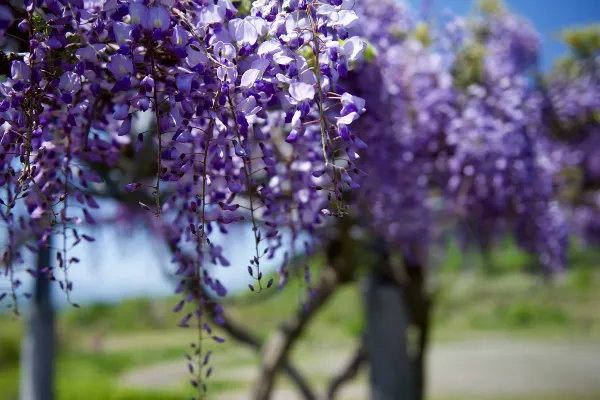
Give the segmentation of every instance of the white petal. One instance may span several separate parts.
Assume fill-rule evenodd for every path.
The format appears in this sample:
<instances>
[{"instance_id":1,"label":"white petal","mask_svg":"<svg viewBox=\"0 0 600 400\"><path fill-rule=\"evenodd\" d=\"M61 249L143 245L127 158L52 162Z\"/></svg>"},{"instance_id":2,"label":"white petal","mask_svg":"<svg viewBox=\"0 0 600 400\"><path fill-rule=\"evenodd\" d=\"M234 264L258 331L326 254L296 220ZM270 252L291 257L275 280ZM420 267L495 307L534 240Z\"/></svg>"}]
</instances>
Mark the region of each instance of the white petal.
<instances>
[{"instance_id":1,"label":"white petal","mask_svg":"<svg viewBox=\"0 0 600 400\"><path fill-rule=\"evenodd\" d=\"M343 117L337 119L337 124L340 125L348 125L350 124L359 117L357 113L356 112L352 112Z\"/></svg>"},{"instance_id":2,"label":"white petal","mask_svg":"<svg viewBox=\"0 0 600 400\"><path fill-rule=\"evenodd\" d=\"M285 20L286 31L288 34L292 32L296 29L297 23L296 25L296 20L294 16L295 15L289 14Z\"/></svg>"},{"instance_id":3,"label":"white petal","mask_svg":"<svg viewBox=\"0 0 600 400\"><path fill-rule=\"evenodd\" d=\"M362 54L366 48L366 44L357 36L355 36L344 42L343 47L343 51L349 61L356 61Z\"/></svg>"},{"instance_id":4,"label":"white petal","mask_svg":"<svg viewBox=\"0 0 600 400\"><path fill-rule=\"evenodd\" d=\"M221 7L226 10L229 9L230 11L237 12L237 8L234 6L230 0L218 0L217 4Z\"/></svg>"},{"instance_id":5,"label":"white petal","mask_svg":"<svg viewBox=\"0 0 600 400\"><path fill-rule=\"evenodd\" d=\"M322 92L326 93L327 92L330 90L330 80L328 76L324 75L322 75L321 78L321 86Z\"/></svg>"},{"instance_id":6,"label":"white petal","mask_svg":"<svg viewBox=\"0 0 600 400\"><path fill-rule=\"evenodd\" d=\"M234 46L230 43L225 43L221 41L218 41L214 46L214 50L213 50L215 57L221 58L225 58L231 60L236 54L236 50Z\"/></svg>"},{"instance_id":7,"label":"white petal","mask_svg":"<svg viewBox=\"0 0 600 400\"><path fill-rule=\"evenodd\" d=\"M217 33L215 33L210 37L209 42L209 46L219 42L227 43L231 43L234 39L233 38L230 34L228 30L224 29L222 29Z\"/></svg>"},{"instance_id":8,"label":"white petal","mask_svg":"<svg viewBox=\"0 0 600 400\"><path fill-rule=\"evenodd\" d=\"M297 26L300 30L304 30L304 29L309 27L310 25L309 19L306 17L300 17L297 22Z\"/></svg>"},{"instance_id":9,"label":"white petal","mask_svg":"<svg viewBox=\"0 0 600 400\"><path fill-rule=\"evenodd\" d=\"M229 21L228 25L228 29L230 34L233 39L237 40L236 33L238 27L242 24L243 20L239 18L234 18Z\"/></svg>"},{"instance_id":10,"label":"white petal","mask_svg":"<svg viewBox=\"0 0 600 400\"><path fill-rule=\"evenodd\" d=\"M297 63L296 65L299 71L302 71L308 69L308 63L305 57L301 56L297 56Z\"/></svg>"},{"instance_id":11,"label":"white petal","mask_svg":"<svg viewBox=\"0 0 600 400\"><path fill-rule=\"evenodd\" d=\"M263 56L272 53L280 51L282 47L278 40L269 40L264 42L258 47L257 52L258 55Z\"/></svg>"},{"instance_id":12,"label":"white petal","mask_svg":"<svg viewBox=\"0 0 600 400\"><path fill-rule=\"evenodd\" d=\"M337 41L331 40L333 41L328 41L325 45L327 48L331 48L338 49L338 51L341 47L338 41Z\"/></svg>"},{"instance_id":13,"label":"white petal","mask_svg":"<svg viewBox=\"0 0 600 400\"><path fill-rule=\"evenodd\" d=\"M327 17L328 20L327 24L330 26L339 26L340 16L338 12L331 12Z\"/></svg>"},{"instance_id":14,"label":"white petal","mask_svg":"<svg viewBox=\"0 0 600 400\"><path fill-rule=\"evenodd\" d=\"M340 25L346 28L351 28L357 24L359 20L359 19L355 12L351 10L343 10L338 13L339 17L339 19L336 24L336 25Z\"/></svg>"},{"instance_id":15,"label":"white petal","mask_svg":"<svg viewBox=\"0 0 600 400\"><path fill-rule=\"evenodd\" d=\"M282 52L277 53L273 56L273 60L278 64L283 65L287 65L294 61L294 59L288 56L282 51Z\"/></svg>"},{"instance_id":16,"label":"white petal","mask_svg":"<svg viewBox=\"0 0 600 400\"><path fill-rule=\"evenodd\" d=\"M317 79L315 74L312 70L308 69L306 69L299 74L299 80L312 86L316 84L317 83Z\"/></svg>"},{"instance_id":17,"label":"white petal","mask_svg":"<svg viewBox=\"0 0 600 400\"><path fill-rule=\"evenodd\" d=\"M258 33L255 27L249 22L244 20L236 27L234 38L239 43L247 43L253 46L257 42L258 38Z\"/></svg>"},{"instance_id":18,"label":"white petal","mask_svg":"<svg viewBox=\"0 0 600 400\"><path fill-rule=\"evenodd\" d=\"M261 71L261 73L265 73L264 72L269 65L270 64L268 60L261 58L260 59L256 59L256 60L252 62L251 67L253 69L257 69Z\"/></svg>"},{"instance_id":19,"label":"white petal","mask_svg":"<svg viewBox=\"0 0 600 400\"><path fill-rule=\"evenodd\" d=\"M302 101L310 100L314 99L315 94L315 90L313 86L309 84L302 82L297 82L291 84L289 88L289 92L292 97L297 101L301 102Z\"/></svg>"},{"instance_id":20,"label":"white petal","mask_svg":"<svg viewBox=\"0 0 600 400\"><path fill-rule=\"evenodd\" d=\"M215 118L214 120L215 122L215 126L218 132L221 133L222 133L228 130L227 129L226 125L218 118Z\"/></svg>"},{"instance_id":21,"label":"white petal","mask_svg":"<svg viewBox=\"0 0 600 400\"><path fill-rule=\"evenodd\" d=\"M264 36L268 31L268 25L266 21L262 18L254 16L249 16L245 18L245 19L252 24L255 28L259 36Z\"/></svg>"},{"instance_id":22,"label":"white petal","mask_svg":"<svg viewBox=\"0 0 600 400\"><path fill-rule=\"evenodd\" d=\"M187 56L186 60L188 64L189 65L193 67L201 63L205 63L209 61L209 59L206 54L205 55L202 51L198 51L193 49L189 46L187 48Z\"/></svg>"},{"instance_id":23,"label":"white petal","mask_svg":"<svg viewBox=\"0 0 600 400\"><path fill-rule=\"evenodd\" d=\"M304 43L308 43L312 41L313 39L313 33L310 31L305 30L305 31L302 32L301 38L303 39Z\"/></svg>"},{"instance_id":24,"label":"white petal","mask_svg":"<svg viewBox=\"0 0 600 400\"><path fill-rule=\"evenodd\" d=\"M257 69L250 69L243 73L241 80L241 84L240 86L244 88L248 88L252 87L254 83L258 78L261 73L261 71Z\"/></svg>"},{"instance_id":25,"label":"white petal","mask_svg":"<svg viewBox=\"0 0 600 400\"><path fill-rule=\"evenodd\" d=\"M322 15L328 15L334 12L336 12L336 8L334 6L326 4L322 4L324 5L320 5L317 10L317 14Z\"/></svg>"},{"instance_id":26,"label":"white petal","mask_svg":"<svg viewBox=\"0 0 600 400\"><path fill-rule=\"evenodd\" d=\"M238 71L236 67L234 66L230 67L228 67L226 71L227 71L227 78L229 83L234 83L237 79L238 75Z\"/></svg>"},{"instance_id":27,"label":"white petal","mask_svg":"<svg viewBox=\"0 0 600 400\"><path fill-rule=\"evenodd\" d=\"M219 5L215 5L212 1L208 5L201 9L199 17L199 20L202 24L221 23L223 22L225 15L225 8Z\"/></svg>"},{"instance_id":28,"label":"white petal","mask_svg":"<svg viewBox=\"0 0 600 400\"><path fill-rule=\"evenodd\" d=\"M249 96L237 105L236 109L239 111L244 113L246 117L252 116L256 114L263 107L257 106L256 100L254 96Z\"/></svg>"},{"instance_id":29,"label":"white petal","mask_svg":"<svg viewBox=\"0 0 600 400\"><path fill-rule=\"evenodd\" d=\"M301 119L300 121L301 115L301 113L298 109L294 114L291 123L292 129L297 129L297 130L301 128Z\"/></svg>"},{"instance_id":30,"label":"white petal","mask_svg":"<svg viewBox=\"0 0 600 400\"><path fill-rule=\"evenodd\" d=\"M279 72L276 76L277 80L282 83L286 83L288 84L292 82L292 79L280 73Z\"/></svg>"},{"instance_id":31,"label":"white petal","mask_svg":"<svg viewBox=\"0 0 600 400\"><path fill-rule=\"evenodd\" d=\"M221 66L217 68L217 76L219 80L224 81L225 79L226 72L226 68L222 66Z\"/></svg>"}]
</instances>

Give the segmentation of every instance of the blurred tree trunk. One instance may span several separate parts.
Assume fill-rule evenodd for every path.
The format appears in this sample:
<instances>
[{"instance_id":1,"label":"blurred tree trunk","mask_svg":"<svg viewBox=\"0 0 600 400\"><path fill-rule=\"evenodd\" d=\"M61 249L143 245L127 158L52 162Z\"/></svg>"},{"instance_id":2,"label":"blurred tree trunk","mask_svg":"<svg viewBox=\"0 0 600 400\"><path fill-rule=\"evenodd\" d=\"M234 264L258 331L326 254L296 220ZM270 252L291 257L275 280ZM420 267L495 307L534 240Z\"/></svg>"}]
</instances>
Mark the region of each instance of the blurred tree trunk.
<instances>
[{"instance_id":1,"label":"blurred tree trunk","mask_svg":"<svg viewBox=\"0 0 600 400\"><path fill-rule=\"evenodd\" d=\"M405 302L416 336L414 341L409 348L412 356L412 368L414 372L416 390L413 399L416 400L424 400L426 396L426 360L430 337L430 329L431 299L425 288L426 265L418 264L412 262L405 257L404 260L408 277L408 283L403 289Z\"/></svg>"},{"instance_id":2,"label":"blurred tree trunk","mask_svg":"<svg viewBox=\"0 0 600 400\"><path fill-rule=\"evenodd\" d=\"M425 289L425 265L413 257L404 256L404 275L401 282L395 275L389 257L385 252L379 252L382 256L379 265L372 271L366 297L366 342L370 373L370 400L424 400L426 392L426 360L430 331L430 300Z\"/></svg>"},{"instance_id":3,"label":"blurred tree trunk","mask_svg":"<svg viewBox=\"0 0 600 400\"><path fill-rule=\"evenodd\" d=\"M38 275L34 284L34 290L26 330L21 358L21 377L20 400L52 400L54 396L54 387L53 383L54 373L55 344L54 313L51 301L51 282L40 270L50 265L50 258L51 236L44 248L40 247L37 256L36 268Z\"/></svg>"},{"instance_id":4,"label":"blurred tree trunk","mask_svg":"<svg viewBox=\"0 0 600 400\"><path fill-rule=\"evenodd\" d=\"M408 330L410 322L401 290L393 281L389 280L378 271L374 270L371 275L368 287L366 301L366 341L370 380L370 400L410 400L414 399L416 389L414 372L408 349Z\"/></svg>"}]
</instances>

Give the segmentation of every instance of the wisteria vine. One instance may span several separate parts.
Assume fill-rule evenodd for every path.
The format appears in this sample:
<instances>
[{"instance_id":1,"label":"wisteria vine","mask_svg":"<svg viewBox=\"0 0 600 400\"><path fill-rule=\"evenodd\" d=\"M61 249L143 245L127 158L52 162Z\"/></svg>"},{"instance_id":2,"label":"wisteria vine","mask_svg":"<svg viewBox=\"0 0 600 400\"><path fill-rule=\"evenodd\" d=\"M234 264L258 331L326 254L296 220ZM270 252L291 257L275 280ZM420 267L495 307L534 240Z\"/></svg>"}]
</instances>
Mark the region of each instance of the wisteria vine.
<instances>
[{"instance_id":1,"label":"wisteria vine","mask_svg":"<svg viewBox=\"0 0 600 400\"><path fill-rule=\"evenodd\" d=\"M63 238L60 248L53 247L63 278L55 278L53 267L43 271L69 293L73 286L67 275L69 265L78 261L67 253L82 240L95 241L91 236L79 233L78 226L95 225L96 197L110 186L106 170L116 170L132 180L117 189L144 194L154 201L139 201L140 208L155 215L174 252L180 278L177 293L192 283L212 288L218 296L225 296L228 290L203 267L208 262L228 268L229 262L210 238L215 229L226 234L228 224L247 220L253 232L256 251L247 270L258 282L249 289L259 292L272 286L273 278L264 284L260 260L273 257L281 242L283 229L310 230L325 215L343 215L345 207L342 193L353 186L335 159L364 144L354 135L348 141L349 125L359 117L359 111L343 112L358 99L347 93L336 93L338 77L347 73L364 52L365 42L346 33L358 21L349 1L254 1L248 15L241 15L230 0L207 1L175 0L134 1L31 0L24 10L1 6L2 33L15 24L26 39L26 51L10 53L10 74L1 85L2 97L0 108L4 130L1 166L6 196L2 203L2 217L9 232L5 261L13 305L16 311L18 282L14 277L18 233L34 232L38 252L53 234ZM202 341L210 337L222 343L203 318L205 301L215 302L200 290L188 290L189 296L176 305L175 312L183 310L186 302L197 304L181 318L180 326L187 328L195 317L199 330L198 342L192 345L197 367L190 363L193 384L203 393L211 369L205 369L210 354L202 352ZM122 160L124 152L142 153L149 140L156 153L153 177L127 172ZM153 121L151 130L141 132L135 127L148 115ZM143 160L133 155L133 164Z\"/></svg>"}]
</instances>

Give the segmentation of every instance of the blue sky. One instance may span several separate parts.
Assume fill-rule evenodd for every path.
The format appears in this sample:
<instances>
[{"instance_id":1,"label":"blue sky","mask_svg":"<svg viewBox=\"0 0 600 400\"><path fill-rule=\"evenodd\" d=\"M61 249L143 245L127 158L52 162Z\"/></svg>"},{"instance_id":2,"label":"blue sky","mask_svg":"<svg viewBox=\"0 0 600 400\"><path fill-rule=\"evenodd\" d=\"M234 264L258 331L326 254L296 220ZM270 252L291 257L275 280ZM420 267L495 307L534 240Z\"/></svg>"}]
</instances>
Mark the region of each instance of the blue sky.
<instances>
[{"instance_id":1,"label":"blue sky","mask_svg":"<svg viewBox=\"0 0 600 400\"><path fill-rule=\"evenodd\" d=\"M80 302L95 300L117 300L126 297L168 295L172 288L165 280L161 272L161 266L169 266L169 257L161 247L156 245L148 234L140 233L132 237L114 227L107 227L96 233L100 240L92 245L84 244L76 252L82 260L81 264L73 268L70 276L75 282L73 300ZM542 37L543 47L541 65L545 70L551 65L553 60L562 55L566 49L555 36L566 27L600 22L600 0L504 0L506 4L513 10L531 20ZM252 238L249 234L235 237L236 246L230 247L227 255L232 263L231 267L218 269L215 273L226 285L232 291L243 289L249 282L246 270L248 260L252 257L253 248L247 243L252 243ZM428 0L433 2L432 10L433 16L445 10L449 10L458 15L465 15L474 8L471 0ZM64 302L64 293L54 293L59 304ZM408 0L417 10L422 0ZM267 268L274 268L280 260L274 260ZM125 243L123 237L127 238Z\"/></svg>"},{"instance_id":2,"label":"blue sky","mask_svg":"<svg viewBox=\"0 0 600 400\"><path fill-rule=\"evenodd\" d=\"M585 25L593 23L600 23L600 0L504 0L505 4L513 11L528 18L533 24L542 37L542 49L541 65L544 70L548 69L556 58L566 53L566 48L557 38L558 32L567 27ZM465 15L472 10L476 3L470 0L426 0L432 3L432 11L434 16L444 10L450 10L457 15ZM409 4L419 8L423 0L409 0Z\"/></svg>"},{"instance_id":3,"label":"blue sky","mask_svg":"<svg viewBox=\"0 0 600 400\"><path fill-rule=\"evenodd\" d=\"M77 257L82 261L69 269L69 280L74 282L71 301L82 304L92 301L110 302L131 297L142 297L165 296L173 293L174 285L165 278L165 271L172 273L174 269L171 263L171 254L163 243L142 227L137 227L134 233L127 229L109 225L91 230L79 229L79 234L84 233L95 237L97 242L89 243L84 241L69 252L69 257ZM239 225L238 233L231 231L230 235L211 235L211 242L216 245L228 241L228 245L222 244L227 249L223 253L231 263L230 267L209 266L212 278L222 281L231 294L247 288L248 283L257 283L248 276L247 266L256 252L253 245L254 237L252 231ZM261 259L261 271L272 271L281 264L282 259L281 254L273 260ZM65 294L54 289L53 298L56 305L63 306L67 304ZM25 272L18 274L18 278L25 282L23 291L30 291L33 280ZM35 264L35 259L25 250L26 269ZM300 239L296 247L297 253L304 249ZM111 210L110 204L102 204L103 209ZM28 303L23 300L22 305Z\"/></svg>"}]
</instances>

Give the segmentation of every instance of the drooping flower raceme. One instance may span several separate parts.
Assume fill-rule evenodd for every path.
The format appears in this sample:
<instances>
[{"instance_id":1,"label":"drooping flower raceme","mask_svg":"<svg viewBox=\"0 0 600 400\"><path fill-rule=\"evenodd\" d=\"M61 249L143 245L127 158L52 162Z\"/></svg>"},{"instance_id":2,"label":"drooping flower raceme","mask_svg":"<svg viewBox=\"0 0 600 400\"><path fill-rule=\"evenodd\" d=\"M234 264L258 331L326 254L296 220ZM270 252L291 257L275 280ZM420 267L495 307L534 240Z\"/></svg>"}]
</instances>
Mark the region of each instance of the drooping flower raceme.
<instances>
[{"instance_id":1,"label":"drooping flower raceme","mask_svg":"<svg viewBox=\"0 0 600 400\"><path fill-rule=\"evenodd\" d=\"M356 4L360 22L354 29L366 38L372 47L370 58L356 67L359 75L345 82L353 93L367 99L367 111L358 122L358 129L370 145L360 155L363 168L370 174L363 184L364 204L370 204L363 216L378 236L398 247L415 241L426 242L434 226L432 200L441 196L445 205L444 220L463 219L478 222L483 232L489 227L510 226L524 248L538 255L542 264L552 270L560 270L566 263L567 233L564 211L556 200L555 177L561 163L547 159L552 152L538 99L539 93L528 85L525 75L537 58L538 45L536 32L519 18L507 11L484 14L471 31L464 31L465 24L451 19L441 32L412 16L404 5L392 1L378 2L363 1ZM348 101L342 97L341 137L347 139L343 122L351 121L355 108ZM473 59L464 65L466 52L481 45L483 41L486 50L481 59ZM468 68L482 71L465 82L461 74Z\"/></svg>"},{"instance_id":2,"label":"drooping flower raceme","mask_svg":"<svg viewBox=\"0 0 600 400\"><path fill-rule=\"evenodd\" d=\"M0 85L0 110L4 132L2 138L2 217L11 234L5 264L10 275L19 258L11 254L18 232L35 231L41 247L52 234L66 238L57 253L59 270L47 272L69 292L73 288L66 271L75 260L68 256L71 246L94 237L79 233L79 228L98 223L96 196L104 193L137 192L141 211L158 216L152 223L169 241L183 285L199 282L220 297L228 293L221 283L210 276L205 263L230 267L221 248L210 243L212 232L228 233L228 225L242 221L253 230L256 254L249 262L249 272L258 282L250 288L258 292L274 283L262 281L261 263L282 247L281 236L284 230L311 232L314 225L322 222L322 209L336 208L331 214L343 213L342 192L354 186L340 176L337 161L347 150L358 155L357 136L348 129L366 105L352 94L335 94L337 77L360 59L365 46L359 37L348 37L346 31L358 20L347 1L334 5L303 1L287 2L279 9L276 2L254 1L251 15L239 15L230 0L130 2L117 0L59 2L47 0L28 3L25 20L13 21L13 14L0 5L0 34L15 22L29 38L28 48L12 64L10 77ZM214 336L206 324L203 304L209 300L202 291L192 290L195 308L177 306L175 311L184 313L180 326L198 325L204 336ZM152 173L133 172L124 182L115 181L109 170L121 171L125 154L137 165L148 149L156 154ZM194 370L193 384L202 388L202 362ZM155 129L138 129L143 117L150 116ZM326 109L353 109L343 116L331 116ZM357 138L341 145L336 136ZM11 292L15 301L18 293L11 277ZM22 202L26 206L21 217L16 216Z\"/></svg>"}]
</instances>

